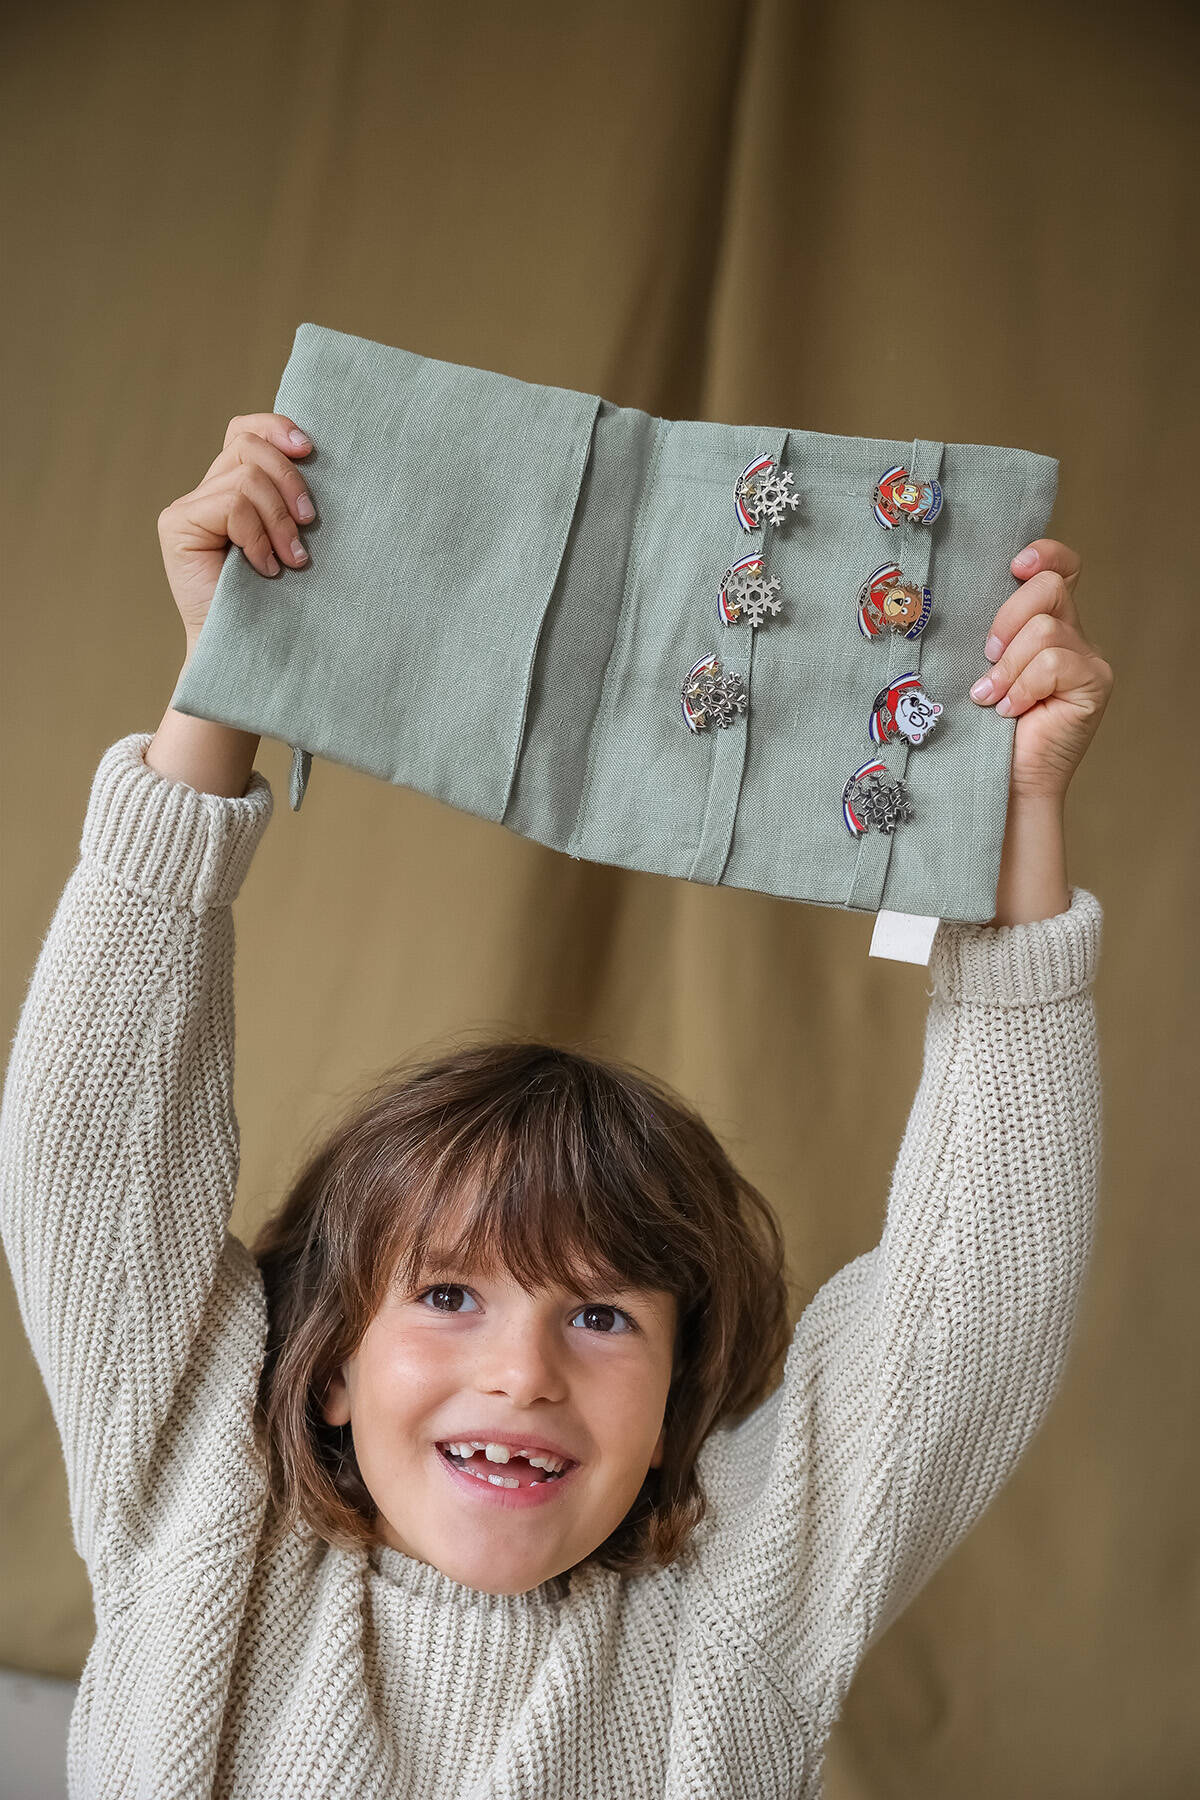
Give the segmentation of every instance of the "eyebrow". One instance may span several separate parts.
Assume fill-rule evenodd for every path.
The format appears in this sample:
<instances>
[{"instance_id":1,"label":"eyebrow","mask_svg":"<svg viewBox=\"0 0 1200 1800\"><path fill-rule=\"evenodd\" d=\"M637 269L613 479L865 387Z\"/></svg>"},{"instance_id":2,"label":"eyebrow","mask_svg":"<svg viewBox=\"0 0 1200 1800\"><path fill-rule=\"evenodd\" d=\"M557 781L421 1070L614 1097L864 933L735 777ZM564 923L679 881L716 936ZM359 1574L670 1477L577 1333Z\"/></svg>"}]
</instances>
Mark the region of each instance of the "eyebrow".
<instances>
[{"instance_id":1,"label":"eyebrow","mask_svg":"<svg viewBox=\"0 0 1200 1800\"><path fill-rule=\"evenodd\" d=\"M465 1275L469 1272L465 1265L451 1256L438 1254L434 1251L427 1251L418 1269L417 1280L422 1283L434 1276L446 1276L452 1273ZM647 1296L652 1290L621 1282L609 1282L600 1271L588 1271L581 1286L588 1285L611 1294L614 1298Z\"/></svg>"}]
</instances>

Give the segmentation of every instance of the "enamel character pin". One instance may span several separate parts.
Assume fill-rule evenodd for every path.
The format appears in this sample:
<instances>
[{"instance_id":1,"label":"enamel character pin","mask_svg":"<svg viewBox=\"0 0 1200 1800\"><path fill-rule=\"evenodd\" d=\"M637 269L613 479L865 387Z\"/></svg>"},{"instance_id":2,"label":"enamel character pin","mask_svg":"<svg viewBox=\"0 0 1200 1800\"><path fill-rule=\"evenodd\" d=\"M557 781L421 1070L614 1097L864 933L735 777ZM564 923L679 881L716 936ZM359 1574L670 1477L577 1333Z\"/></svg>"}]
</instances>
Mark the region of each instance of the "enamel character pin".
<instances>
[{"instance_id":1,"label":"enamel character pin","mask_svg":"<svg viewBox=\"0 0 1200 1800\"><path fill-rule=\"evenodd\" d=\"M868 727L871 742L883 744L901 736L914 746L920 745L938 723L943 707L940 703L932 702L923 690L918 672L910 671L897 677L877 694L872 706Z\"/></svg>"},{"instance_id":2,"label":"enamel character pin","mask_svg":"<svg viewBox=\"0 0 1200 1800\"><path fill-rule=\"evenodd\" d=\"M728 627L744 617L754 629L760 626L767 614L778 615L783 603L777 596L781 581L775 577L763 579L763 554L755 552L746 556L725 571L718 595L718 617Z\"/></svg>"},{"instance_id":3,"label":"enamel character pin","mask_svg":"<svg viewBox=\"0 0 1200 1800\"><path fill-rule=\"evenodd\" d=\"M877 568L860 587L857 603L858 628L864 637L873 638L888 629L902 633L908 640L917 638L929 622L933 606L932 590L927 586L907 581L898 563L888 563Z\"/></svg>"},{"instance_id":4,"label":"enamel character pin","mask_svg":"<svg viewBox=\"0 0 1200 1800\"><path fill-rule=\"evenodd\" d=\"M777 527L786 519L788 509L795 510L800 502L798 493L791 491L794 478L790 472L776 473L776 466L770 455L764 454L752 460L736 479L734 491L735 513L741 529L747 532L762 528L767 522Z\"/></svg>"},{"instance_id":5,"label":"enamel character pin","mask_svg":"<svg viewBox=\"0 0 1200 1800\"><path fill-rule=\"evenodd\" d=\"M861 765L846 783L843 795L843 812L846 825L852 836L860 837L873 826L884 834L891 834L898 822L912 818L912 811L903 782L890 774L885 762L876 757Z\"/></svg>"},{"instance_id":6,"label":"enamel character pin","mask_svg":"<svg viewBox=\"0 0 1200 1800\"><path fill-rule=\"evenodd\" d=\"M718 655L714 652L700 659L689 672L682 686L682 710L684 722L692 732L700 732L712 725L722 729L731 726L738 714L747 711L748 698L741 675L734 671L723 672Z\"/></svg>"},{"instance_id":7,"label":"enamel character pin","mask_svg":"<svg viewBox=\"0 0 1200 1800\"><path fill-rule=\"evenodd\" d=\"M938 517L943 505L943 493L940 485L935 479L919 482L911 481L903 465L896 465L881 475L874 492L873 503L875 516L880 524L888 529L898 527L906 519L913 524L923 523L930 524Z\"/></svg>"}]
</instances>

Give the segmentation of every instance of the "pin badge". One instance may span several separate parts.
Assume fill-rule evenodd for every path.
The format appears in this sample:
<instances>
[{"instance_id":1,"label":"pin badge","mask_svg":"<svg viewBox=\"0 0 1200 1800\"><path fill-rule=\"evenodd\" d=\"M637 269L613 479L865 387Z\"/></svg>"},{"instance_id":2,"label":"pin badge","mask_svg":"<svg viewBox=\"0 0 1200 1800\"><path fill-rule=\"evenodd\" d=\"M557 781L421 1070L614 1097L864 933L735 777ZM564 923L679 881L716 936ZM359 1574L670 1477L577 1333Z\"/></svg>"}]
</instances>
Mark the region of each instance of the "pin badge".
<instances>
[{"instance_id":1,"label":"pin badge","mask_svg":"<svg viewBox=\"0 0 1200 1800\"><path fill-rule=\"evenodd\" d=\"M901 633L909 640L918 637L929 622L933 601L931 588L906 580L898 564L890 563L878 567L862 585L858 594L857 608L859 629L865 638L877 637L887 628Z\"/></svg>"},{"instance_id":2,"label":"pin badge","mask_svg":"<svg viewBox=\"0 0 1200 1800\"><path fill-rule=\"evenodd\" d=\"M868 729L871 742L882 744L901 736L914 746L920 745L937 724L944 707L940 703L932 702L922 688L919 675L914 671L909 671L894 680L877 694L872 706Z\"/></svg>"},{"instance_id":3,"label":"pin badge","mask_svg":"<svg viewBox=\"0 0 1200 1800\"><path fill-rule=\"evenodd\" d=\"M863 764L846 783L843 794L843 810L845 822L852 836L861 836L873 827L890 836L898 822L912 818L912 811L903 782L890 774L885 761L874 759Z\"/></svg>"},{"instance_id":4,"label":"pin badge","mask_svg":"<svg viewBox=\"0 0 1200 1800\"><path fill-rule=\"evenodd\" d=\"M932 523L942 510L943 494L940 484L934 479L919 482L911 481L903 465L895 465L878 480L873 499L875 516L881 525L890 529L898 526L907 518L910 523Z\"/></svg>"},{"instance_id":5,"label":"pin badge","mask_svg":"<svg viewBox=\"0 0 1200 1800\"><path fill-rule=\"evenodd\" d=\"M770 455L762 454L748 464L736 480L734 492L735 511L739 525L746 532L762 528L767 522L776 527L784 522L787 509L795 510L799 503L799 494L790 491L794 478L790 472L776 474L776 466Z\"/></svg>"},{"instance_id":6,"label":"pin badge","mask_svg":"<svg viewBox=\"0 0 1200 1800\"><path fill-rule=\"evenodd\" d=\"M754 628L761 625L767 613L778 616L783 603L776 595L781 584L778 578L763 578L763 558L761 553L751 553L725 571L718 597L718 615L722 623L728 626L743 618Z\"/></svg>"},{"instance_id":7,"label":"pin badge","mask_svg":"<svg viewBox=\"0 0 1200 1800\"><path fill-rule=\"evenodd\" d=\"M682 710L684 720L690 730L697 733L713 725L723 729L732 725L736 716L747 709L748 698L741 675L732 671L723 671L718 655L714 652L698 661L689 672L682 687Z\"/></svg>"}]
</instances>

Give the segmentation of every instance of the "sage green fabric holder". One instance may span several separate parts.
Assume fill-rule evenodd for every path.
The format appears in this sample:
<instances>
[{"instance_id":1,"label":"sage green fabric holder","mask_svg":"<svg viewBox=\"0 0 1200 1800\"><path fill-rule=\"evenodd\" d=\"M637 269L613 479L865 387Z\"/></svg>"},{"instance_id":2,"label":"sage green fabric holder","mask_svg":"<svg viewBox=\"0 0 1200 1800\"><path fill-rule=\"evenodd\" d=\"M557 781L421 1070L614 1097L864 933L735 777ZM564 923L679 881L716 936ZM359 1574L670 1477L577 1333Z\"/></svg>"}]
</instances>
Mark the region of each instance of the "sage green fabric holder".
<instances>
[{"instance_id":1,"label":"sage green fabric holder","mask_svg":"<svg viewBox=\"0 0 1200 1800\"><path fill-rule=\"evenodd\" d=\"M316 450L299 461L318 513L302 534L311 562L268 580L231 547L203 630L171 701L176 710L279 739L294 747L290 803L298 811L316 755L410 787L577 857L843 908L985 922L994 915L1015 723L969 700L993 617L1016 583L1008 565L1018 549L1047 531L1059 477L1055 458L1015 448L840 436L781 427L667 420L590 395L434 359L307 322L299 325L274 404L311 434ZM933 592L933 616L919 637L863 638L856 623L859 586L891 559ZM729 729L689 732L679 704L685 674L712 650L744 677L750 707ZM924 743L873 745L867 726L875 694L908 669L945 710ZM873 754L906 783L913 818L852 838L841 811L845 782ZM734 481L764 451L792 473L801 504L782 523L748 535L734 517ZM720 624L716 598L725 570L760 548L784 609L757 629ZM875 483L894 464L942 483L944 507L932 524L883 529L872 512Z\"/></svg>"}]
</instances>

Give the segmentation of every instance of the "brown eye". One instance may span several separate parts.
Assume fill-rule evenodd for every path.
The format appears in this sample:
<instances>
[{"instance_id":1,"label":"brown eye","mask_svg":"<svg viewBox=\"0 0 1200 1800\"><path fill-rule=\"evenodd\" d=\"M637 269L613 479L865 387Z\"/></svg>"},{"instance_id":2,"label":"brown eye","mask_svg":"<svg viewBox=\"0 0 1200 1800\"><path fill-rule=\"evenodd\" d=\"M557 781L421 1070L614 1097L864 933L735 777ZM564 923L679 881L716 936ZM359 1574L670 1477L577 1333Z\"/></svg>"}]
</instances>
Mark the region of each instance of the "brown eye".
<instances>
[{"instance_id":1,"label":"brown eye","mask_svg":"<svg viewBox=\"0 0 1200 1800\"><path fill-rule=\"evenodd\" d=\"M590 1304L580 1309L575 1318L584 1317L588 1321L586 1329L612 1335L619 1335L634 1328L630 1316L621 1310L606 1304ZM623 1324L614 1330L612 1322L616 1319L623 1320Z\"/></svg>"},{"instance_id":2,"label":"brown eye","mask_svg":"<svg viewBox=\"0 0 1200 1800\"><path fill-rule=\"evenodd\" d=\"M462 1305L451 1297L458 1296L470 1299L465 1289L457 1284L442 1284L426 1290L419 1298L422 1303L433 1295L432 1309L455 1313L463 1310Z\"/></svg>"}]
</instances>

